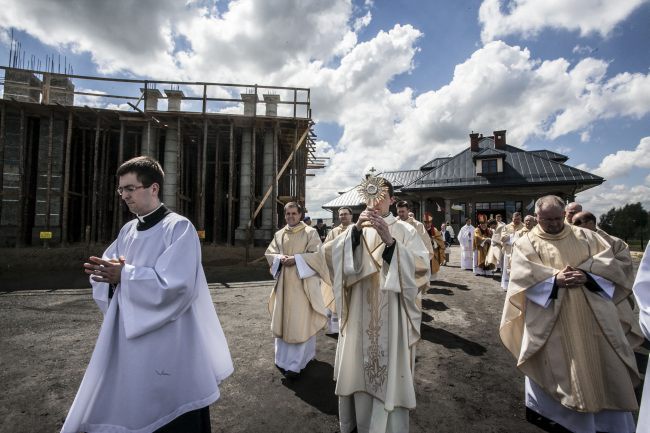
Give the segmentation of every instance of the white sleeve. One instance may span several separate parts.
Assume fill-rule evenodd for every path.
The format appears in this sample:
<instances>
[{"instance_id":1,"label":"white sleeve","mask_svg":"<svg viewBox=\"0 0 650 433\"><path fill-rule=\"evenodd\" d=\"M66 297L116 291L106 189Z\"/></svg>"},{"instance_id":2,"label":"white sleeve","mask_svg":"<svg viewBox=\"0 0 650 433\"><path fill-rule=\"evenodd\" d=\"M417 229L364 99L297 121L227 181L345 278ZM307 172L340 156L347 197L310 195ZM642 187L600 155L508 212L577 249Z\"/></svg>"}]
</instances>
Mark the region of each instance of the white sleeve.
<instances>
[{"instance_id":1,"label":"white sleeve","mask_svg":"<svg viewBox=\"0 0 650 433\"><path fill-rule=\"evenodd\" d=\"M176 319L187 310L198 295L199 286L197 282L201 264L201 255L200 244L196 230L188 220L181 220L173 225L170 244L157 259L153 267L125 265L122 270L120 285L116 293L122 311L126 337L130 339L149 333Z\"/></svg>"},{"instance_id":2,"label":"white sleeve","mask_svg":"<svg viewBox=\"0 0 650 433\"><path fill-rule=\"evenodd\" d=\"M305 261L299 253L294 256L299 277L302 279L305 279L316 275L316 273Z\"/></svg>"},{"instance_id":3,"label":"white sleeve","mask_svg":"<svg viewBox=\"0 0 650 433\"><path fill-rule=\"evenodd\" d=\"M637 273L633 289L633 291L639 307L639 319L641 328L646 338L650 338L650 246L648 246L645 252Z\"/></svg>"},{"instance_id":4,"label":"white sleeve","mask_svg":"<svg viewBox=\"0 0 650 433\"><path fill-rule=\"evenodd\" d=\"M280 273L281 263L281 259L280 255L276 255L273 260L270 270L270 272L274 279L278 279Z\"/></svg>"},{"instance_id":5,"label":"white sleeve","mask_svg":"<svg viewBox=\"0 0 650 433\"><path fill-rule=\"evenodd\" d=\"M600 276L589 273L589 274L600 287L603 291L596 292L605 298L611 300L613 296L615 289L614 284L610 281Z\"/></svg>"},{"instance_id":6,"label":"white sleeve","mask_svg":"<svg viewBox=\"0 0 650 433\"><path fill-rule=\"evenodd\" d=\"M90 275L89 280L92 287L93 297L100 310L105 314L108 308L110 302L109 295L109 283L99 282L94 281ZM102 258L105 260L118 259L117 247L118 241L117 239L103 252Z\"/></svg>"},{"instance_id":7,"label":"white sleeve","mask_svg":"<svg viewBox=\"0 0 650 433\"><path fill-rule=\"evenodd\" d=\"M553 288L555 280L555 275L532 286L526 290L526 295L529 300L534 303L546 309L550 304L551 300L550 298Z\"/></svg>"}]
</instances>

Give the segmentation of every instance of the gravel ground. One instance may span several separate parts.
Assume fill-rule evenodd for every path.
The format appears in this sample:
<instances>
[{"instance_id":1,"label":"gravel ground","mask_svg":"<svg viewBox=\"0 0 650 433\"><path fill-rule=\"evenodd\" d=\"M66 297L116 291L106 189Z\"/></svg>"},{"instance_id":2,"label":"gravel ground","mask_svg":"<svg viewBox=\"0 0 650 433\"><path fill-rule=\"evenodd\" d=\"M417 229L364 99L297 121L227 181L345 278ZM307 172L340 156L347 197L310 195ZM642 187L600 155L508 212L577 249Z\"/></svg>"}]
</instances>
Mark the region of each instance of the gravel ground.
<instances>
[{"instance_id":1,"label":"gravel ground","mask_svg":"<svg viewBox=\"0 0 650 433\"><path fill-rule=\"evenodd\" d=\"M525 421L523 399L523 376L515 369L515 361L500 343L498 329L504 297L497 280L473 276L471 272L459 270L459 249L452 246L450 266L444 267L423 300L422 342L418 343L416 373L417 408L411 413L411 432L539 432L543 430ZM0 433L58 431L71 404L91 354L102 318L87 289L27 290L14 291L4 284L0 293L0 382L4 391L0 394ZM273 343L265 304L273 282L263 281L211 284L211 292L235 363L235 373L221 385L222 398L210 408L213 432L338 432L337 405L332 378L336 339L321 333L317 337L317 359L310 363L299 380L288 383L275 368L273 361ZM230 266L214 272L226 281L243 280L239 277L264 276L264 264L251 267Z\"/></svg>"}]
</instances>

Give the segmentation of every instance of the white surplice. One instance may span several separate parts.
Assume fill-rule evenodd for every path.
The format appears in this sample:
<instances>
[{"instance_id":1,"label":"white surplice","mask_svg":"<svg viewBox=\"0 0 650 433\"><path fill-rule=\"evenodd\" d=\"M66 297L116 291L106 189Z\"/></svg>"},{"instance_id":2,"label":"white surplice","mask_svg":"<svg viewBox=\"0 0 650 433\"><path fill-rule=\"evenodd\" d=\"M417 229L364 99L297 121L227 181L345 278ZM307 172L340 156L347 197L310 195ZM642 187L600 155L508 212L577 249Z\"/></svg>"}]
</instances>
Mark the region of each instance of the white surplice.
<instances>
[{"instance_id":1,"label":"white surplice","mask_svg":"<svg viewBox=\"0 0 650 433\"><path fill-rule=\"evenodd\" d=\"M464 225L460 230L458 236L458 240L460 245L461 251L461 269L469 270L473 270L473 239L475 228L471 225Z\"/></svg>"},{"instance_id":2,"label":"white surplice","mask_svg":"<svg viewBox=\"0 0 650 433\"><path fill-rule=\"evenodd\" d=\"M201 263L201 249L197 233L190 220L171 212L153 227L143 231L136 231L137 219L125 224L118 237L103 254L104 259L115 259L124 255L126 263L121 272L121 283L116 287L113 297L109 300L109 284L92 282L94 299L105 315L93 354L77 394L62 429L64 433L88 432L147 433L158 429L184 413L210 405L220 397L219 384L234 371L227 343L214 307Z\"/></svg>"},{"instance_id":3,"label":"white surplice","mask_svg":"<svg viewBox=\"0 0 650 433\"><path fill-rule=\"evenodd\" d=\"M645 251L644 255L639 267L633 289L639 308L639 319L642 331L647 339L650 339L650 246L648 246ZM637 433L650 433L650 377L646 374L642 398L637 425Z\"/></svg>"}]
</instances>

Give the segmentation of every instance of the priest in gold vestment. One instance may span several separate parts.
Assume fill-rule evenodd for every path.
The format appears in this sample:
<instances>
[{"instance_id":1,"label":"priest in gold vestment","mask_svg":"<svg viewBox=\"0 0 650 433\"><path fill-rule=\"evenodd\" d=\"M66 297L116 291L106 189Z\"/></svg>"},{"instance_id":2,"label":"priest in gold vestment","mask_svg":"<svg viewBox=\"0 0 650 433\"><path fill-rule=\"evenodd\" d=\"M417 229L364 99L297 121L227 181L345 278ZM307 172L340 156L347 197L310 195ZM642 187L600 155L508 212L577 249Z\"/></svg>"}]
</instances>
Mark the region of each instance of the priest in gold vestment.
<instances>
[{"instance_id":1,"label":"priest in gold vestment","mask_svg":"<svg viewBox=\"0 0 650 433\"><path fill-rule=\"evenodd\" d=\"M265 254L276 282L269 299L268 308L271 319L271 329L275 339L275 364L288 378L295 378L315 355L315 335L326 324L326 312L320 285L320 278L307 264L304 256L320 254L321 241L317 231L301 221L302 209L299 203L292 202L285 204L285 218L287 225L276 233Z\"/></svg>"},{"instance_id":2,"label":"priest in gold vestment","mask_svg":"<svg viewBox=\"0 0 650 433\"><path fill-rule=\"evenodd\" d=\"M398 220L388 210L394 199L391 185L386 181L387 194L375 204L374 209L363 211L355 225L324 247L340 320L340 330L334 369L336 384L335 392L339 397L339 414L341 433L350 433L356 426L358 433L377 432L409 432L409 410L414 409L416 404L413 375L415 343L420 339L421 312L416 303L418 288L429 281L428 252L416 230L408 224Z\"/></svg>"},{"instance_id":3,"label":"priest in gold vestment","mask_svg":"<svg viewBox=\"0 0 650 433\"><path fill-rule=\"evenodd\" d=\"M631 278L617 263L611 249L599 235L564 223L564 204L558 196L544 196L537 201L535 207L539 224L516 241L513 248L511 274L500 329L500 339L517 360L517 368L525 374L526 402L527 409L548 418L573 432L634 432L634 422L631 411L639 410L633 388L640 382L633 350L626 335L634 318L629 309L627 316L621 313L620 307L629 306Z\"/></svg>"}]
</instances>

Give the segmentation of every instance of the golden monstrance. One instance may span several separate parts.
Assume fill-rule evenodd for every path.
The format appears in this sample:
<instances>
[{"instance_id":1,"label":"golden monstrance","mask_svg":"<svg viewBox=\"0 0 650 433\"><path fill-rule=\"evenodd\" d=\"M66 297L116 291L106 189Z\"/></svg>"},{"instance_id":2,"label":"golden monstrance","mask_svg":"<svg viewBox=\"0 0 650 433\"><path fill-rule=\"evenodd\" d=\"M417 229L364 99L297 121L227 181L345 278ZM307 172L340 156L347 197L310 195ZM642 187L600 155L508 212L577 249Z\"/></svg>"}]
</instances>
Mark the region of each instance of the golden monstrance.
<instances>
[{"instance_id":1,"label":"golden monstrance","mask_svg":"<svg viewBox=\"0 0 650 433\"><path fill-rule=\"evenodd\" d=\"M388 188L383 178L373 176L369 176L357 187L357 191L369 210L373 209L377 202L383 200L386 196Z\"/></svg>"}]
</instances>

